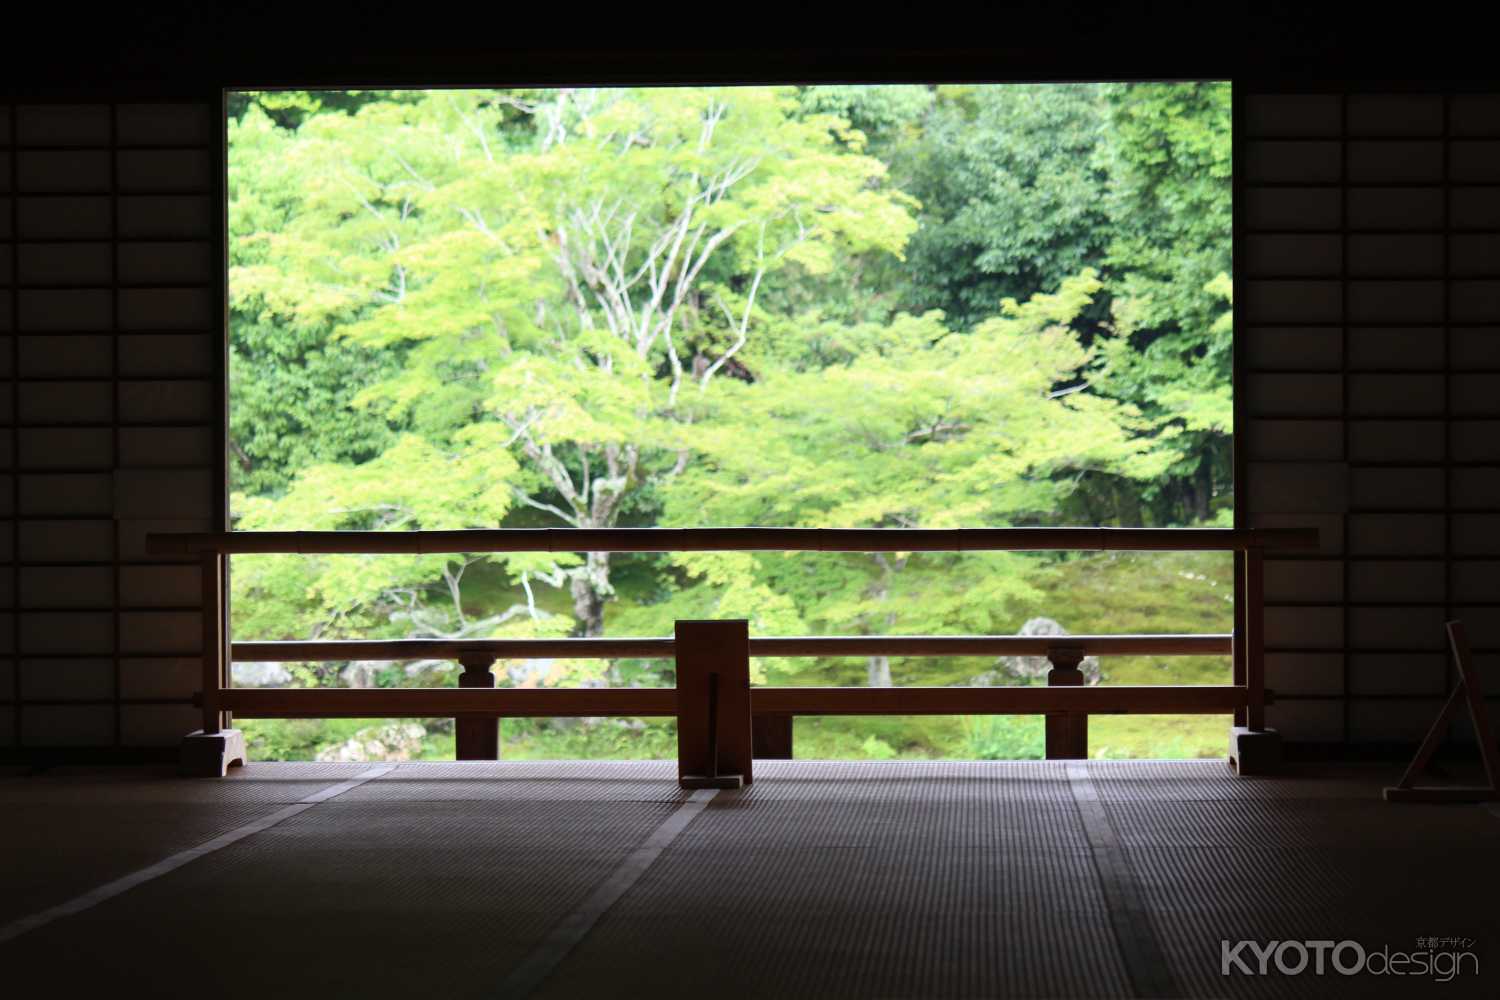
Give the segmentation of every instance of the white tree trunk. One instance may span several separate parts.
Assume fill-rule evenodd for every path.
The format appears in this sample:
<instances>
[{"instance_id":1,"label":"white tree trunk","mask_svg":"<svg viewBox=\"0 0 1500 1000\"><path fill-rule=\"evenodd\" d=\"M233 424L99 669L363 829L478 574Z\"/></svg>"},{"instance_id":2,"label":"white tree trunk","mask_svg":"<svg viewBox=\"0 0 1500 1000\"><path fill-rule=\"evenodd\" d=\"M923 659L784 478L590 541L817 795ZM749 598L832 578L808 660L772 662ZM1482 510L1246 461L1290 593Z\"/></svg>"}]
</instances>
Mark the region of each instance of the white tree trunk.
<instances>
[{"instance_id":1,"label":"white tree trunk","mask_svg":"<svg viewBox=\"0 0 1500 1000\"><path fill-rule=\"evenodd\" d=\"M591 552L586 554L586 561L580 572L572 576L570 588L574 604L574 614L583 637L601 637L604 633L604 607L608 596L612 591L609 582L609 563L610 553L604 552L597 553Z\"/></svg>"}]
</instances>

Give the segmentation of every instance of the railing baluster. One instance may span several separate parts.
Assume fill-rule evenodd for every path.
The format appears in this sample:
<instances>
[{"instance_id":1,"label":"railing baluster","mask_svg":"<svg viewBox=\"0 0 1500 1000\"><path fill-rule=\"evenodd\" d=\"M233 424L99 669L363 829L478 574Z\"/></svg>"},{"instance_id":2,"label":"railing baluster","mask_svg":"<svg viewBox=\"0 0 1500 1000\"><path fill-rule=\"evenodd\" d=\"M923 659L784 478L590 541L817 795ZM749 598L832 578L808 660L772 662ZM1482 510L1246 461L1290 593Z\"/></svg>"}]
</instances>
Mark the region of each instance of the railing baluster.
<instances>
[{"instance_id":1,"label":"railing baluster","mask_svg":"<svg viewBox=\"0 0 1500 1000\"><path fill-rule=\"evenodd\" d=\"M457 760L482 760L491 761L499 759L499 719L493 716L462 714L455 717L455 755ZM493 688L497 682L491 670L495 657L484 654L469 654L458 658L463 670L458 679L460 688Z\"/></svg>"},{"instance_id":2,"label":"railing baluster","mask_svg":"<svg viewBox=\"0 0 1500 1000\"><path fill-rule=\"evenodd\" d=\"M1047 759L1087 759L1088 714L1076 712L1052 712L1045 715L1045 750ZM1084 678L1079 666L1085 656L1082 648L1070 646L1056 646L1050 648L1047 655L1051 665L1047 678L1047 686L1083 686Z\"/></svg>"},{"instance_id":3,"label":"railing baluster","mask_svg":"<svg viewBox=\"0 0 1500 1000\"><path fill-rule=\"evenodd\" d=\"M785 713L755 713L752 717L753 743L753 757L759 759L793 759L793 716Z\"/></svg>"}]
</instances>

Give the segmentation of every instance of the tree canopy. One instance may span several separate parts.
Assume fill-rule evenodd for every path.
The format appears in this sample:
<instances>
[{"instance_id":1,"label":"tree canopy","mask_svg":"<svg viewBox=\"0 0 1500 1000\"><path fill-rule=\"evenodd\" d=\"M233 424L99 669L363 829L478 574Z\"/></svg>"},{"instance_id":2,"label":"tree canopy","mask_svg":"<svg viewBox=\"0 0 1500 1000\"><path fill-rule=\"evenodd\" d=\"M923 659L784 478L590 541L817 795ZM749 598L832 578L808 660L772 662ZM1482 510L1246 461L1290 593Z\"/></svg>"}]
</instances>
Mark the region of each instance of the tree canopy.
<instances>
[{"instance_id":1,"label":"tree canopy","mask_svg":"<svg viewBox=\"0 0 1500 1000\"><path fill-rule=\"evenodd\" d=\"M230 106L232 504L236 528L418 528L742 524L933 527L1070 523L1180 524L1208 522L1230 508L1228 87L1216 83L1076 86L731 87L239 94ZM1043 570L1037 559L1016 554L856 555L831 559L743 552L631 557L579 555L256 558L234 572L236 631L258 637L662 633L674 617L748 616L755 631L1012 631ZM892 684L892 664L872 657L865 681Z\"/></svg>"}]
</instances>

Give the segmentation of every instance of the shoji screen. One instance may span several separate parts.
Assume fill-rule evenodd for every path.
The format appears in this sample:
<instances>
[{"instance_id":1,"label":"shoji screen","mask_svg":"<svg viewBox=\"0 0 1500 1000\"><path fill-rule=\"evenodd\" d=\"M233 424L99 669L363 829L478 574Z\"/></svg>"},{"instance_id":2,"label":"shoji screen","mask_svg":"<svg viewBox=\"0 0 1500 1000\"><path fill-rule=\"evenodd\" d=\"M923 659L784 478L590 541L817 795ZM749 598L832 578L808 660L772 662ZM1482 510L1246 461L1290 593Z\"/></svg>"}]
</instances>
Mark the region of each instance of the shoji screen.
<instances>
[{"instance_id":1,"label":"shoji screen","mask_svg":"<svg viewBox=\"0 0 1500 1000\"><path fill-rule=\"evenodd\" d=\"M1482 664L1493 668L1500 646L1500 359L1500 96L1352 94L1337 95L1241 95L1238 191L1241 228L1237 320L1243 362L1237 385L1243 413L1244 487L1252 524L1314 523L1323 528L1324 549L1312 557L1279 559L1268 566L1268 684L1284 696L1269 716L1293 740L1381 743L1419 739L1451 680L1443 629L1445 618L1466 620ZM1489 670L1493 693L1500 694L1500 672Z\"/></svg>"},{"instance_id":2,"label":"shoji screen","mask_svg":"<svg viewBox=\"0 0 1500 1000\"><path fill-rule=\"evenodd\" d=\"M196 724L190 700L197 687L200 619L197 568L147 556L142 536L153 529L220 527L223 490L217 472L222 419L219 386L222 358L220 115L209 102L142 104L10 104L0 110L0 419L9 425L0 436L0 603L0 746L25 757L80 751L84 757L173 745Z\"/></svg>"}]
</instances>

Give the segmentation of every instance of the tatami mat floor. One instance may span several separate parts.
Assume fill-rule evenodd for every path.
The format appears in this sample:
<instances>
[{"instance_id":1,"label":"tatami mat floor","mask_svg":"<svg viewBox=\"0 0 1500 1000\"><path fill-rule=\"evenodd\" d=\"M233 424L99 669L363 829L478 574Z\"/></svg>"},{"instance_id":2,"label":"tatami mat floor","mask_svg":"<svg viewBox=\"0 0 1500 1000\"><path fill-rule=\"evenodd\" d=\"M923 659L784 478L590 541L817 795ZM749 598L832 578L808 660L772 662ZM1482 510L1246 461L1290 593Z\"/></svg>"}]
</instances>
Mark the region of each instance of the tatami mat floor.
<instances>
[{"instance_id":1,"label":"tatami mat floor","mask_svg":"<svg viewBox=\"0 0 1500 1000\"><path fill-rule=\"evenodd\" d=\"M115 769L0 774L0 979L8 994L257 997L704 996L1189 997L1500 996L1500 815L1485 806L1390 806L1379 798L1394 769L1349 766L1302 769L1274 779L1236 779L1222 762L763 763L749 789L693 799L675 786L673 762L409 763L375 774L370 766L255 763L221 780L183 780L166 771ZM1460 976L1290 973L1222 974L1223 941L1354 940L1366 951L1421 951L1432 936L1474 954ZM114 881L170 859L169 869L129 884ZM215 849L186 858L180 853L208 842Z\"/></svg>"}]
</instances>

